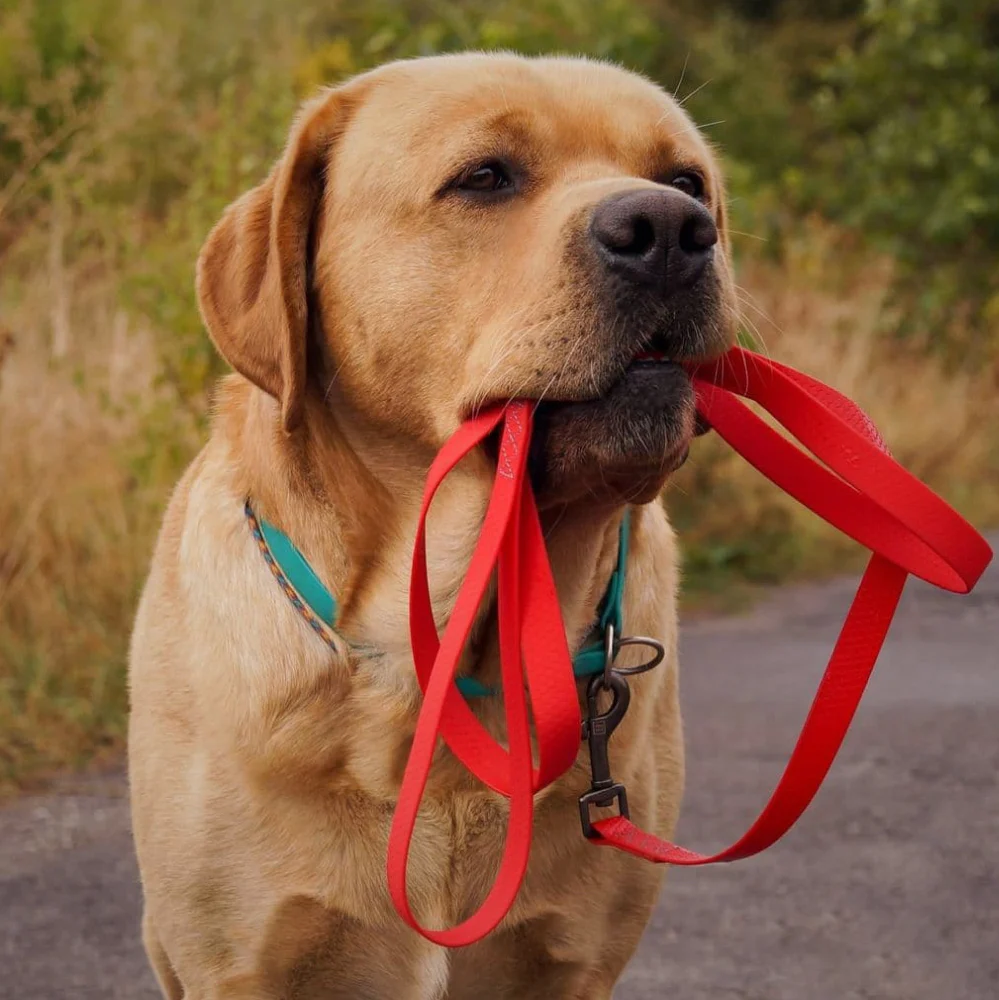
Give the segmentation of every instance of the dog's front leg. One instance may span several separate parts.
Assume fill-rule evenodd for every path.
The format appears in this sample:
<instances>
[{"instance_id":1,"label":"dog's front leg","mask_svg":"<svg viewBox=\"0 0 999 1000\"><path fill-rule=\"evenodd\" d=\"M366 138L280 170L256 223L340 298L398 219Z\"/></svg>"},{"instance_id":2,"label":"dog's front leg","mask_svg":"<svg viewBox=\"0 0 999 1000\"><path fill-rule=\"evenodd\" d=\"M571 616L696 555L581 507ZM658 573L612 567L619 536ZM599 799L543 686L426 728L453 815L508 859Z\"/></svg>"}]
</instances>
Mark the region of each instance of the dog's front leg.
<instances>
[{"instance_id":1,"label":"dog's front leg","mask_svg":"<svg viewBox=\"0 0 999 1000\"><path fill-rule=\"evenodd\" d=\"M184 1000L184 989L163 946L148 910L143 914L142 929L142 939L145 950L161 991L166 1000Z\"/></svg>"}]
</instances>

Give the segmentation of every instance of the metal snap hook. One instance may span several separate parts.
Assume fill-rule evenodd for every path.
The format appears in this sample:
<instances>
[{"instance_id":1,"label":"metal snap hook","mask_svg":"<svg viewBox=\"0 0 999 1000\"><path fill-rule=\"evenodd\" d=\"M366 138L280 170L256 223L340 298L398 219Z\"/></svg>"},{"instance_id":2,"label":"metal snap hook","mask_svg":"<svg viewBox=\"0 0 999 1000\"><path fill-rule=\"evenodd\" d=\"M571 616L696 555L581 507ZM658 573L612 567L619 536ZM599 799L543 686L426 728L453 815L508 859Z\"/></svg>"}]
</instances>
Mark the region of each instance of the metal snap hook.
<instances>
[{"instance_id":1,"label":"metal snap hook","mask_svg":"<svg viewBox=\"0 0 999 1000\"><path fill-rule=\"evenodd\" d=\"M615 671L611 671L609 685L602 674L595 675L590 682L587 693L588 717L583 721L582 735L588 742L590 759L591 787L579 798L580 817L584 835L590 838L597 836L590 817L591 807L607 807L617 802L620 815L628 817L627 793L624 785L614 781L611 772L608 748L610 737L623 719L630 703L630 690L627 680ZM612 702L606 712L599 712L597 704L598 695L606 689L612 694Z\"/></svg>"}]
</instances>

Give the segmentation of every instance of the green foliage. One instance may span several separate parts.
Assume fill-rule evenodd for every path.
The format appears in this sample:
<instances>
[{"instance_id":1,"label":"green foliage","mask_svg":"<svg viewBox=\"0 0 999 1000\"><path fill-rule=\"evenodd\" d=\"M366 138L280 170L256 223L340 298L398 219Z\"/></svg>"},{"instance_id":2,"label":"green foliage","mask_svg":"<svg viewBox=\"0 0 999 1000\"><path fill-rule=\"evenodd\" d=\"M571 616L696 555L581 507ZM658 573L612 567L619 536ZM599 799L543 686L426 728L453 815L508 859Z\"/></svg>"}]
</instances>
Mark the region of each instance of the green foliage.
<instances>
[{"instance_id":1,"label":"green foliage","mask_svg":"<svg viewBox=\"0 0 999 1000\"><path fill-rule=\"evenodd\" d=\"M797 216L818 208L897 257L910 329L935 328L934 340L979 359L999 321L999 114L999 8L995 0L870 0L861 19L860 0L674 0L344 0L332 5L312 0L225 0L207 5L197 0L0 0L0 260L10 274L30 274L46 251L43 241L22 238L59 223L65 231L64 254L80 272L114 275L119 303L158 332L163 376L184 408L204 418L206 389L223 367L204 333L193 293L194 262L205 236L228 202L260 180L278 153L298 101L320 87L394 58L466 49L574 52L622 62L673 89L725 155L733 228L762 238L758 243L736 242L736 250L780 261ZM948 322L960 304L960 323Z\"/></svg>"},{"instance_id":2,"label":"green foliage","mask_svg":"<svg viewBox=\"0 0 999 1000\"><path fill-rule=\"evenodd\" d=\"M317 88L390 59L471 48L577 52L621 62L673 88L726 155L735 228L764 237L763 251L779 258L789 222L800 212L819 208L899 258L908 323L967 354L972 348L947 320L958 304L979 320L974 344L986 343L980 329L999 327L999 113L999 5L993 0L869 0L861 18L861 0L674 0L343 0L333 6L310 0L159 4L148 0L5 0L0 6L0 252L53 203L66 210L71 252L116 270L126 305L166 332L162 348L169 376L185 394L200 393L219 367L203 335L193 297L193 264L199 244L227 202L259 179L278 151L296 102Z\"/></svg>"},{"instance_id":3,"label":"green foliage","mask_svg":"<svg viewBox=\"0 0 999 1000\"><path fill-rule=\"evenodd\" d=\"M947 329L946 314L963 302L994 328L999 317L999 46L999 4L992 0L869 0L858 45L840 50L814 103L825 128L813 194L816 201L878 242L901 261L911 294L909 318L921 328ZM964 354L980 359L986 340L953 344Z\"/></svg>"},{"instance_id":4,"label":"green foliage","mask_svg":"<svg viewBox=\"0 0 999 1000\"><path fill-rule=\"evenodd\" d=\"M194 266L202 242L229 202L261 180L282 147L297 100L288 75L271 72L267 66L257 66L244 78L225 78L211 92L211 101L192 107L188 127L197 138L186 157L177 159L177 173L168 179L178 184L178 193L163 207L153 228L137 234L125 249L132 262L123 269L122 295L132 310L150 319L158 329L171 331L160 352L165 374L184 398L197 397L224 367L204 333L194 296Z\"/></svg>"},{"instance_id":5,"label":"green foliage","mask_svg":"<svg viewBox=\"0 0 999 1000\"><path fill-rule=\"evenodd\" d=\"M995 363L999 322L999 50L999 0L794 0L85 0L0 0L0 369L13 332L17 356L0 378L0 791L34 773L86 759L102 746L121 746L126 702L124 659L131 615L166 496L203 437L210 387L223 367L201 325L194 293L194 265L205 236L229 202L261 180L280 151L299 100L386 60L467 49L578 53L621 62L672 90L724 155L733 228L736 248L743 283L764 299L761 313L743 290L750 345L774 350L848 388L858 372L872 377L864 398L895 420L892 442L910 464L937 449L923 473L984 519L994 518L996 490L981 486L996 470L994 382L961 373L945 381L937 361L921 355L899 374L903 352L882 342L881 331L899 315L953 352ZM757 585L842 566L843 550L710 435L675 481L669 506L687 553L687 592L732 594L733 581ZM74 329L74 342L58 357L52 348L59 322ZM901 310L884 308L886 284L897 270ZM864 250L864 241L886 249L899 262L894 269ZM822 352L832 342L843 346L839 362Z\"/></svg>"},{"instance_id":6,"label":"green foliage","mask_svg":"<svg viewBox=\"0 0 999 1000\"><path fill-rule=\"evenodd\" d=\"M741 5L721 2L665 4L630 0L506 0L427 3L423 0L345 0L329 13L318 14L311 35L319 41L299 67L297 82L302 94L393 58L403 58L469 49L517 51L528 54L571 52L615 61L653 78L683 101L702 130L726 154L734 227L761 233L777 249L787 213L781 202L781 189L791 188L809 155L807 122L812 116L805 97L814 90L815 64L828 57L844 34L841 29L807 22L763 30L732 12Z\"/></svg>"},{"instance_id":7,"label":"green foliage","mask_svg":"<svg viewBox=\"0 0 999 1000\"><path fill-rule=\"evenodd\" d=\"M772 23L794 18L806 18L818 20L834 20L852 16L858 13L863 5L863 0L726 0L719 5L727 8L749 21L763 21Z\"/></svg>"}]
</instances>

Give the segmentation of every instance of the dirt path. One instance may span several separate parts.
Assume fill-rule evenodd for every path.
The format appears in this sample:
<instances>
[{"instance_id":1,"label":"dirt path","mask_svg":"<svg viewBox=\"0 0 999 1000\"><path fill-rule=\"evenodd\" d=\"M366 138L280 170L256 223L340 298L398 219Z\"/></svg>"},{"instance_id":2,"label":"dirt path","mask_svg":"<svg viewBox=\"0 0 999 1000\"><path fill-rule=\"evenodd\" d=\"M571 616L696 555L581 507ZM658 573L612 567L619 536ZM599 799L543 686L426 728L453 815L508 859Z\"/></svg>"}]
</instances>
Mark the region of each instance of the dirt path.
<instances>
[{"instance_id":1,"label":"dirt path","mask_svg":"<svg viewBox=\"0 0 999 1000\"><path fill-rule=\"evenodd\" d=\"M872 685L846 746L817 802L784 843L758 859L716 869L671 872L660 908L616 995L619 1000L862 1000L996 1000L999 996L999 573L994 568L974 596L957 599L911 584ZM0 999L156 1000L137 936L139 898L128 830L127 802L120 775L69 783L56 794L26 799L0 812ZM852 592L848 582L785 591L747 617L700 622L684 629L682 650L690 768L681 840L712 849L743 830L778 775Z\"/></svg>"}]
</instances>

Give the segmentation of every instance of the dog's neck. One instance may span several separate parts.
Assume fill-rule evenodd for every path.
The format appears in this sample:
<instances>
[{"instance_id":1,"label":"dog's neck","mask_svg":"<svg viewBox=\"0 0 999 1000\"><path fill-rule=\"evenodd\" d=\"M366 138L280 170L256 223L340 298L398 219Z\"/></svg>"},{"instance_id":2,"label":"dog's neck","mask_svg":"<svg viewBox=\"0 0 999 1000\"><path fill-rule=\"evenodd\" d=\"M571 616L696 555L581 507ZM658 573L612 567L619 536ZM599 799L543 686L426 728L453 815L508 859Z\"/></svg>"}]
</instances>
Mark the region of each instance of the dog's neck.
<instances>
[{"instance_id":1,"label":"dog's neck","mask_svg":"<svg viewBox=\"0 0 999 1000\"><path fill-rule=\"evenodd\" d=\"M340 611L338 629L351 644L381 651L393 661L409 662L408 600L410 565L425 476L434 455L433 450L384 431L347 409L334 411L318 398L308 399L303 425L290 436L281 429L278 404L242 379L230 379L222 389L231 399L221 412L230 414L221 432L232 450L240 491L250 498L259 514L286 532L337 598ZM546 511L543 516L547 544L570 642L578 642L586 634L615 562L621 509L576 504ZM428 517L428 564L437 625L446 624L477 539L492 485L493 470L483 453L470 455L444 482Z\"/></svg>"}]
</instances>

